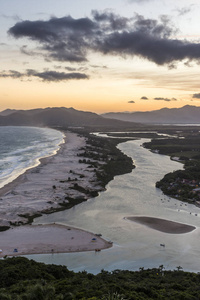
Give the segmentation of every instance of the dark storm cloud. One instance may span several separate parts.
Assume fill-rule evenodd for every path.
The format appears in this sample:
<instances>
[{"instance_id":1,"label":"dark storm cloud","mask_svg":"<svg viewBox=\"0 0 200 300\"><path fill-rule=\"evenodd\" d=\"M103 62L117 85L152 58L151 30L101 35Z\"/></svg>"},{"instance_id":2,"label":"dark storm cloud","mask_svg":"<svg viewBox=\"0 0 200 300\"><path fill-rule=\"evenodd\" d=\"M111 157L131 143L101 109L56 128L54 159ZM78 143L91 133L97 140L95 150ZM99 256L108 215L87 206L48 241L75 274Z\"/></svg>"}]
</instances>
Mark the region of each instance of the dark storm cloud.
<instances>
[{"instance_id":1,"label":"dark storm cloud","mask_svg":"<svg viewBox=\"0 0 200 300\"><path fill-rule=\"evenodd\" d=\"M175 63L183 60L196 61L200 61L200 44L171 38L176 32L168 19L164 16L161 17L160 21L152 19L146 19L140 15L136 15L132 18L125 18L108 11L100 12L96 11L92 11L92 18L85 18L75 19L70 16L59 18L54 17L46 21L23 21L16 23L8 32L16 38L28 37L27 38L37 42L39 49L42 50L46 59L51 60L74 62L82 62L87 61L88 53L92 51L111 55L124 56L137 56L148 60L160 65L174 66ZM26 48L22 48L26 52Z\"/></svg>"},{"instance_id":2,"label":"dark storm cloud","mask_svg":"<svg viewBox=\"0 0 200 300\"><path fill-rule=\"evenodd\" d=\"M163 101L169 102L173 101L177 101L177 99L175 98L170 98L172 99L160 97L156 97L155 99L154 97L154 100Z\"/></svg>"},{"instance_id":3,"label":"dark storm cloud","mask_svg":"<svg viewBox=\"0 0 200 300\"><path fill-rule=\"evenodd\" d=\"M47 82L56 82L72 80L88 79L89 78L86 74L73 72L73 73L58 72L54 71L49 71L47 70L43 72L38 72L35 70L30 69L23 73L11 70L7 72L4 71L0 73L0 78L15 78L13 79L22 78L37 77Z\"/></svg>"},{"instance_id":4,"label":"dark storm cloud","mask_svg":"<svg viewBox=\"0 0 200 300\"><path fill-rule=\"evenodd\" d=\"M144 96L139 99L143 100L147 100L149 99L145 96Z\"/></svg>"},{"instance_id":5,"label":"dark storm cloud","mask_svg":"<svg viewBox=\"0 0 200 300\"><path fill-rule=\"evenodd\" d=\"M132 104L136 102L132 100L133 101L128 101L129 104Z\"/></svg>"},{"instance_id":6,"label":"dark storm cloud","mask_svg":"<svg viewBox=\"0 0 200 300\"><path fill-rule=\"evenodd\" d=\"M199 99L200 99L200 93L197 93L193 94L192 98Z\"/></svg>"},{"instance_id":7,"label":"dark storm cloud","mask_svg":"<svg viewBox=\"0 0 200 300\"><path fill-rule=\"evenodd\" d=\"M85 47L88 47L88 40L94 35L94 31L96 27L96 23L88 18L81 18L76 20L69 16L61 18L52 18L48 21L44 21L40 20L36 21L25 21L19 22L9 30L10 34L17 38L26 37L36 41L43 46L43 49L47 51L50 55L53 58L60 61L71 61L77 62L86 61Z\"/></svg>"}]
</instances>

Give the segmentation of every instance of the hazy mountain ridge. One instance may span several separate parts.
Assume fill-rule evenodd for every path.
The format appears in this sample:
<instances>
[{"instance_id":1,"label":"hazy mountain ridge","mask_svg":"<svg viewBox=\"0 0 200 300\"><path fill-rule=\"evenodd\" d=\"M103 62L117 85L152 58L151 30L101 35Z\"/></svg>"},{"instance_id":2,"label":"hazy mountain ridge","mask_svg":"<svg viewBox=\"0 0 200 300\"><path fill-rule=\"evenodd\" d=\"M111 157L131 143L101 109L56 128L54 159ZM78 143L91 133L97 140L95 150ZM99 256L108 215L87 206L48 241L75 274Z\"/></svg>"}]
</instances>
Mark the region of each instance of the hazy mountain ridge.
<instances>
[{"instance_id":1,"label":"hazy mountain ridge","mask_svg":"<svg viewBox=\"0 0 200 300\"><path fill-rule=\"evenodd\" d=\"M134 112L130 113L122 112L114 113L112 112L103 114L101 115L105 118L116 119L123 121L133 122L138 123L161 124L191 124L200 123L200 107L187 105L180 108L163 108L159 110L150 111L142 112Z\"/></svg>"},{"instance_id":2,"label":"hazy mountain ridge","mask_svg":"<svg viewBox=\"0 0 200 300\"><path fill-rule=\"evenodd\" d=\"M129 123L122 121L111 119L106 119L99 115L95 113L91 112L80 111L73 108L56 107L50 108L26 110L16 110L8 109L0 112L0 126L61 126L65 127L74 126L94 126L92 125L101 126L115 126L124 127L130 124Z\"/></svg>"}]
</instances>

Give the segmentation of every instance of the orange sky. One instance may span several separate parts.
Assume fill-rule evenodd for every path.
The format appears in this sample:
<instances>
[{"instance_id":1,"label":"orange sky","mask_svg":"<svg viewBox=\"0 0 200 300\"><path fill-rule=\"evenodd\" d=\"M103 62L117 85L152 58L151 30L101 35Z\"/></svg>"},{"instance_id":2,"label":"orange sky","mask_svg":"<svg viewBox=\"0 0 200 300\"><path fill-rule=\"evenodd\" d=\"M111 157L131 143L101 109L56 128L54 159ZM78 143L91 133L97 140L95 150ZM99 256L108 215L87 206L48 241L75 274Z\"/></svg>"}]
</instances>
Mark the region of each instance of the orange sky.
<instances>
[{"instance_id":1,"label":"orange sky","mask_svg":"<svg viewBox=\"0 0 200 300\"><path fill-rule=\"evenodd\" d=\"M93 23L95 18L91 16L91 11L95 9L105 15L111 19L111 12L121 20L136 18L134 31L138 30L137 26L144 30L142 23L153 20L167 29L177 26L177 34L175 30L170 37L163 36L159 39L169 41L176 38L181 41L185 36L189 43L198 44L199 34L195 24L200 10L200 4L196 1L189 1L183 0L178 2L162 0L158 9L158 0L148 0L139 2L135 0L117 0L114 7L112 1L104 1L95 4L90 0L76 0L82 8L82 12L70 1L60 0L59 5L52 1L44 0L41 7L37 1L30 1L28 7L24 5L24 0L14 1L11 11L7 1L3 0L1 20L3 24L0 35L2 43L0 43L1 58L0 81L0 111L7 108L20 109L25 109L61 106L100 113L112 111L142 111L159 109L165 107L181 107L187 104L199 106L200 102L199 95L199 65L196 60L180 59L175 60L171 63L164 63L158 64L156 58L149 59L142 55L124 55L119 52L106 54L87 48L86 59L79 62L73 62L68 60L62 61L46 55L53 53L46 50L48 45L46 41L32 37L20 37L8 34L8 30L24 20L28 20L33 23L37 20L47 22L53 16L58 19L68 15L75 20L88 17ZM57 75L77 74L88 78L51 80L40 77L50 71ZM107 18L104 25L109 26ZM125 30L133 31L132 27ZM123 33L119 29L118 34ZM190 31L187 30L190 25Z\"/></svg>"}]
</instances>

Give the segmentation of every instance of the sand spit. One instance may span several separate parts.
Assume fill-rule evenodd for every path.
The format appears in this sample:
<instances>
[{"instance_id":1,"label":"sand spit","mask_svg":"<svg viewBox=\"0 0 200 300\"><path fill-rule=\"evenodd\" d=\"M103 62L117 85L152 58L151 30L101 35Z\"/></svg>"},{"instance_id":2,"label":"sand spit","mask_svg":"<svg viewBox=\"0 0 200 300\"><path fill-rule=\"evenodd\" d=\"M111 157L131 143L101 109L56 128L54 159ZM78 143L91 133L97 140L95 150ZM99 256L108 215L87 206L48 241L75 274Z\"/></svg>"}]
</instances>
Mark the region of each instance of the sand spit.
<instances>
[{"instance_id":1,"label":"sand spit","mask_svg":"<svg viewBox=\"0 0 200 300\"><path fill-rule=\"evenodd\" d=\"M57 224L50 224L46 225L26 225L13 228L7 231L1 232L0 247L0 257L4 257L6 255L10 256L23 255L35 254L62 253L74 252L91 251L96 251L98 252L103 249L110 248L112 245L112 243L107 241L96 235L92 233L79 229Z\"/></svg>"},{"instance_id":2,"label":"sand spit","mask_svg":"<svg viewBox=\"0 0 200 300\"><path fill-rule=\"evenodd\" d=\"M142 216L136 216L132 217L127 217L127 219L141 224L147 226L151 228L165 233L174 234L180 234L187 233L192 231L197 228L196 227L185 224L180 223L167 220L158 218Z\"/></svg>"},{"instance_id":3,"label":"sand spit","mask_svg":"<svg viewBox=\"0 0 200 300\"><path fill-rule=\"evenodd\" d=\"M86 145L86 141L85 137L81 137L74 133L69 132L65 132L66 137L65 142L61 147L57 154L53 156L41 159L41 164L34 168L30 169L11 183L0 189L0 226L5 226L26 224L29 216L33 216L44 213L49 213L61 208L60 204L64 205L68 203L70 198L75 201L87 199L92 197L83 192L85 188L88 191L99 191L103 190L102 186L98 182L94 168L87 163L79 163L80 154ZM82 190L74 188L76 185L81 186Z\"/></svg>"}]
</instances>

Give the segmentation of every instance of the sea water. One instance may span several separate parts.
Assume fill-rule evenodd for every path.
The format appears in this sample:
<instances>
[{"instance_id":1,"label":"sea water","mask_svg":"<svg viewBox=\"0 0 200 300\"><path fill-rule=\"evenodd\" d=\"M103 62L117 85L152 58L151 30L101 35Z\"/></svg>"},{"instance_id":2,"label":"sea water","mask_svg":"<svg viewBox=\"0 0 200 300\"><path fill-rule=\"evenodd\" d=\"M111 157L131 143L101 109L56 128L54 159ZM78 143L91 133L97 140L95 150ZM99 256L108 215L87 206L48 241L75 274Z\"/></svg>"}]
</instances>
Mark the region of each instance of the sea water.
<instances>
[{"instance_id":1,"label":"sea water","mask_svg":"<svg viewBox=\"0 0 200 300\"><path fill-rule=\"evenodd\" d=\"M53 129L45 128L30 127L16 126L7 126L3 127L0 127L0 188L6 184L12 181L28 169L33 167L39 164L39 158L46 157L55 154L63 140L63 134L59 131Z\"/></svg>"}]
</instances>

